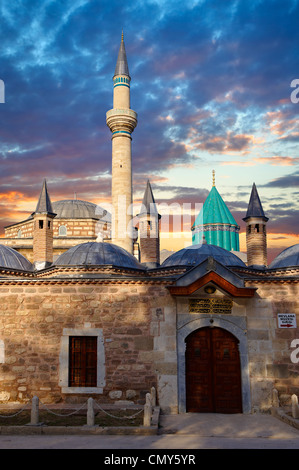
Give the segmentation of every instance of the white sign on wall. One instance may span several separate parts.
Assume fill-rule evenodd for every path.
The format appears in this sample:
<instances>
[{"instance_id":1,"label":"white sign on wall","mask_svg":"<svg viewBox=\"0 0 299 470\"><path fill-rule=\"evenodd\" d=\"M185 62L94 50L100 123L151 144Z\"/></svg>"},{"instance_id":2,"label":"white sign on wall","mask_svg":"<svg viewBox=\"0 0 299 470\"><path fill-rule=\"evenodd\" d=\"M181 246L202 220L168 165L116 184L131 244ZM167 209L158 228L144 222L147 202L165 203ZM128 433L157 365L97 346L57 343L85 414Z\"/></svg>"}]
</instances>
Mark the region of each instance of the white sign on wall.
<instances>
[{"instance_id":1,"label":"white sign on wall","mask_svg":"<svg viewBox=\"0 0 299 470\"><path fill-rule=\"evenodd\" d=\"M278 328L288 329L291 328L295 328L297 327L296 322L296 314L292 313L287 313L283 314L279 314L277 315L278 319Z\"/></svg>"}]
</instances>

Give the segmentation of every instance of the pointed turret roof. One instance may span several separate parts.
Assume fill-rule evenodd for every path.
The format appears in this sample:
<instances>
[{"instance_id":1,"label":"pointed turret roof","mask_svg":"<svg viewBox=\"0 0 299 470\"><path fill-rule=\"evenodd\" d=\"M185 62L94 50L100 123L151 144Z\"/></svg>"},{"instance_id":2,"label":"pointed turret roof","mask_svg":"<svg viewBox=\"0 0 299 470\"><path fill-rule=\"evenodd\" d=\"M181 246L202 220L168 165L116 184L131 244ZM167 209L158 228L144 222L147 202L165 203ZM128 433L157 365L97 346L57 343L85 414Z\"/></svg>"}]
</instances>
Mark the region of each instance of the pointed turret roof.
<instances>
[{"instance_id":1,"label":"pointed turret roof","mask_svg":"<svg viewBox=\"0 0 299 470\"><path fill-rule=\"evenodd\" d=\"M114 76L121 75L127 75L129 78L129 71L126 54L123 32L122 33L121 42L118 55Z\"/></svg>"},{"instance_id":2,"label":"pointed turret roof","mask_svg":"<svg viewBox=\"0 0 299 470\"><path fill-rule=\"evenodd\" d=\"M258 193L255 183L253 183L251 194L247 210L246 217L242 219L245 221L249 218L252 217L258 217L262 218L266 221L270 220L265 216L261 202Z\"/></svg>"},{"instance_id":3,"label":"pointed turret roof","mask_svg":"<svg viewBox=\"0 0 299 470\"><path fill-rule=\"evenodd\" d=\"M155 201L150 183L150 181L148 180L142 203L140 215L146 215L144 214L155 215L159 217L160 218L161 217L158 213Z\"/></svg>"},{"instance_id":4,"label":"pointed turret roof","mask_svg":"<svg viewBox=\"0 0 299 470\"><path fill-rule=\"evenodd\" d=\"M56 215L53 210L52 205L49 194L48 192L46 179L44 179L42 188L36 208L35 212L32 214L43 213L47 213L52 215Z\"/></svg>"}]
</instances>

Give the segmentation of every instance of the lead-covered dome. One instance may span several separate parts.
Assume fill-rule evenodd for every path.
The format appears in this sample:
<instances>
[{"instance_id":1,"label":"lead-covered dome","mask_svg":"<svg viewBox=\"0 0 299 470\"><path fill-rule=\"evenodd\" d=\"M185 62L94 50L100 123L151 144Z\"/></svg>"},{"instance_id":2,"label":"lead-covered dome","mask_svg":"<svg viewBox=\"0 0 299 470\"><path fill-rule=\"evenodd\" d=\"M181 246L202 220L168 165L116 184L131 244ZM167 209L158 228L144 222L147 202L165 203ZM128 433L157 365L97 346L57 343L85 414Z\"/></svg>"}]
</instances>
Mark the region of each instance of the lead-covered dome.
<instances>
[{"instance_id":1,"label":"lead-covered dome","mask_svg":"<svg viewBox=\"0 0 299 470\"><path fill-rule=\"evenodd\" d=\"M237 256L230 252L218 246L207 244L199 244L186 247L173 254L163 262L162 267L179 266L194 266L199 264L206 260L209 257L213 257L217 261L226 266L246 266L242 260Z\"/></svg>"},{"instance_id":2,"label":"lead-covered dome","mask_svg":"<svg viewBox=\"0 0 299 470\"><path fill-rule=\"evenodd\" d=\"M53 264L57 266L62 266L101 265L111 265L119 267L138 269L144 269L144 267L139 263L135 257L119 246L113 244L102 242L89 242L77 245L71 248L59 256L57 260Z\"/></svg>"},{"instance_id":3,"label":"lead-covered dome","mask_svg":"<svg viewBox=\"0 0 299 470\"><path fill-rule=\"evenodd\" d=\"M290 267L299 266L299 244L296 244L283 250L272 262L269 266L270 269L279 268Z\"/></svg>"},{"instance_id":4,"label":"lead-covered dome","mask_svg":"<svg viewBox=\"0 0 299 470\"><path fill-rule=\"evenodd\" d=\"M87 201L79 200L61 200L52 203L53 211L56 215L56 218L77 219L84 219L88 218L99 219L105 219L105 221L109 221L111 217L109 213L99 205Z\"/></svg>"},{"instance_id":5,"label":"lead-covered dome","mask_svg":"<svg viewBox=\"0 0 299 470\"><path fill-rule=\"evenodd\" d=\"M9 269L27 271L32 271L32 264L21 254L12 248L4 245L0 245L0 267Z\"/></svg>"}]
</instances>

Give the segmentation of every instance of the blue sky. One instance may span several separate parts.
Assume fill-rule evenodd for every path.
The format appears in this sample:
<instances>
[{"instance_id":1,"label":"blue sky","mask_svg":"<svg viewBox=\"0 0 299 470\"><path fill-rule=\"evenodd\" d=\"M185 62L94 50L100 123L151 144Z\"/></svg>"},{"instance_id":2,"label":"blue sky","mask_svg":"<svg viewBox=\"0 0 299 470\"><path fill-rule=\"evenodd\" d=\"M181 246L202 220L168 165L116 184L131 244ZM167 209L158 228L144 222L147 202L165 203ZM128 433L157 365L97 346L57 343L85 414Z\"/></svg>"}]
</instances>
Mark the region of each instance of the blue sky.
<instances>
[{"instance_id":1,"label":"blue sky","mask_svg":"<svg viewBox=\"0 0 299 470\"><path fill-rule=\"evenodd\" d=\"M1 227L25 218L35 207L43 179L47 179L52 200L78 198L103 204L111 199L111 135L105 121L106 112L112 107L112 80L123 28L131 78L131 106L138 114L138 125L132 136L134 200L140 202L148 177L151 182L157 202L202 203L212 186L212 169L216 170L216 186L244 232L244 218L252 185L256 183L265 211L268 218L268 241L273 253L298 242L299 224L298 220L299 103L291 102L291 81L299 78L299 2L295 0L197 0L174 1L170 0L132 0L128 2L97 0L2 0L0 7L1 29L1 58L0 77L5 85L5 103L0 104L1 128L0 153L0 205Z\"/></svg>"}]
</instances>

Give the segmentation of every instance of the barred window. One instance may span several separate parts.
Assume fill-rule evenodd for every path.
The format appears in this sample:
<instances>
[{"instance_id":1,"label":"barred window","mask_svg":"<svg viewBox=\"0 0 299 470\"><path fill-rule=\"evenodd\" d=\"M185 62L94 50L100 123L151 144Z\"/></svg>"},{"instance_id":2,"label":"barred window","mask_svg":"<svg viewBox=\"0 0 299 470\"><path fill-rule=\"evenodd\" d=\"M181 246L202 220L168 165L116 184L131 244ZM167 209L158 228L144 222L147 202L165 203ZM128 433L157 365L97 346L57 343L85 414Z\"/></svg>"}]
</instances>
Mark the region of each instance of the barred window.
<instances>
[{"instance_id":1,"label":"barred window","mask_svg":"<svg viewBox=\"0 0 299 470\"><path fill-rule=\"evenodd\" d=\"M75 336L70 337L69 348L70 346L69 356L69 387L95 387L97 383L97 337L89 336Z\"/></svg>"}]
</instances>

